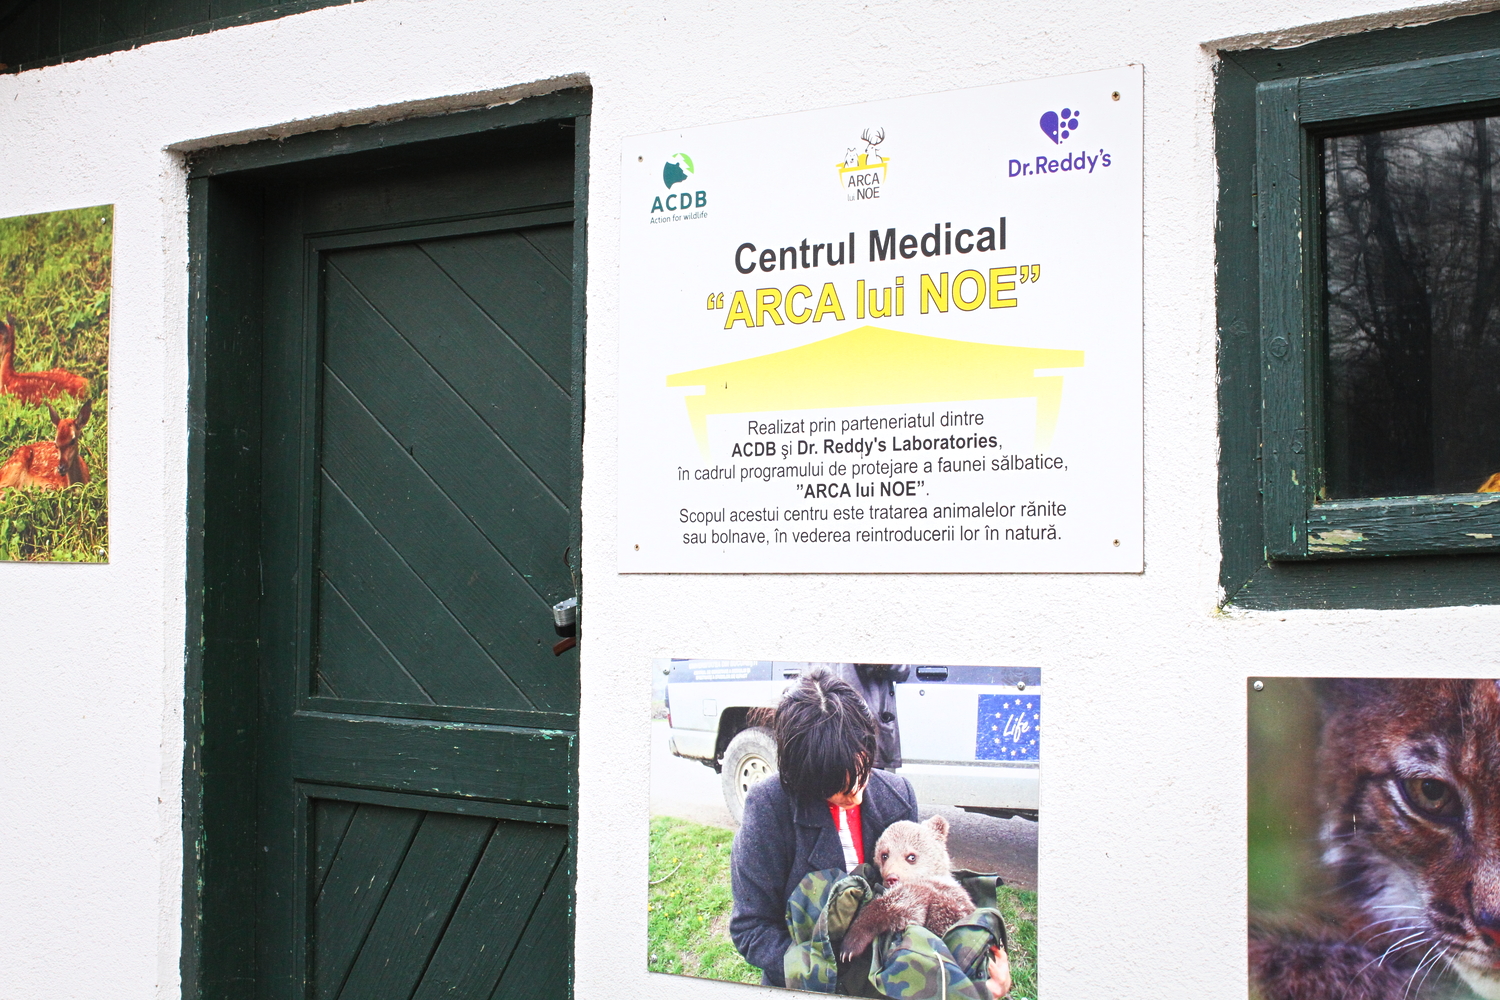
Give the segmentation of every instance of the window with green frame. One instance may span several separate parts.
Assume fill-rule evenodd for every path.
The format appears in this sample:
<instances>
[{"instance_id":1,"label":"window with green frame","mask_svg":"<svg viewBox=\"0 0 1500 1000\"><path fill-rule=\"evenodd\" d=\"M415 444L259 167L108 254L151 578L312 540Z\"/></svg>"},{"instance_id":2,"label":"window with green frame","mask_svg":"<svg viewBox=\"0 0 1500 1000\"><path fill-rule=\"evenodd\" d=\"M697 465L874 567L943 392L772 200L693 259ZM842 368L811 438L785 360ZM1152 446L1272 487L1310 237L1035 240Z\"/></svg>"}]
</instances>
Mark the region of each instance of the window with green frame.
<instances>
[{"instance_id":1,"label":"window with green frame","mask_svg":"<svg viewBox=\"0 0 1500 1000\"><path fill-rule=\"evenodd\" d=\"M1500 14L1483 14L1420 27L1373 31L1289 49L1220 52L1216 120L1220 189L1217 233L1220 391L1222 585L1226 602L1245 607L1408 607L1500 602L1500 471Z\"/></svg>"}]
</instances>

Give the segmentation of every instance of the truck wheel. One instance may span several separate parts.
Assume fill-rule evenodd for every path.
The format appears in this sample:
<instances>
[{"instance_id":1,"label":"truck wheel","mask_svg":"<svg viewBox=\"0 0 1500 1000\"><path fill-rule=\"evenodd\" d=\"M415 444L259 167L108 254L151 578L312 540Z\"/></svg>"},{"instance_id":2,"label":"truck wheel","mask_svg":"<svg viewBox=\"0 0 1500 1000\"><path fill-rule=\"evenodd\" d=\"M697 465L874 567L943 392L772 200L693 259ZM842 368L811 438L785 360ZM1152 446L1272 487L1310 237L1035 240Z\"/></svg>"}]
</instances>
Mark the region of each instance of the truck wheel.
<instances>
[{"instance_id":1,"label":"truck wheel","mask_svg":"<svg viewBox=\"0 0 1500 1000\"><path fill-rule=\"evenodd\" d=\"M776 743L767 729L756 727L742 730L731 740L726 749L721 774L721 778L725 801L735 823L741 822L746 795L751 787L776 772Z\"/></svg>"}]
</instances>

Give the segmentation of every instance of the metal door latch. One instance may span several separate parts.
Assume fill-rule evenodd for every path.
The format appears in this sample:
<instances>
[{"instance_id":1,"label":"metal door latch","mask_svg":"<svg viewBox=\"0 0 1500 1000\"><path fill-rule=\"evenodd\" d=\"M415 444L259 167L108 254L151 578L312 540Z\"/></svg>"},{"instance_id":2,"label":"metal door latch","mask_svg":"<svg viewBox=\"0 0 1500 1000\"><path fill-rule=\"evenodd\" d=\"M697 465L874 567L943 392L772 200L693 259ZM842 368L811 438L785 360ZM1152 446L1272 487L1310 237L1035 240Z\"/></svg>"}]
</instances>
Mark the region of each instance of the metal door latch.
<instances>
[{"instance_id":1,"label":"metal door latch","mask_svg":"<svg viewBox=\"0 0 1500 1000\"><path fill-rule=\"evenodd\" d=\"M577 646L577 626L578 598L571 597L552 606L555 633L563 638L551 647L556 657Z\"/></svg>"}]
</instances>

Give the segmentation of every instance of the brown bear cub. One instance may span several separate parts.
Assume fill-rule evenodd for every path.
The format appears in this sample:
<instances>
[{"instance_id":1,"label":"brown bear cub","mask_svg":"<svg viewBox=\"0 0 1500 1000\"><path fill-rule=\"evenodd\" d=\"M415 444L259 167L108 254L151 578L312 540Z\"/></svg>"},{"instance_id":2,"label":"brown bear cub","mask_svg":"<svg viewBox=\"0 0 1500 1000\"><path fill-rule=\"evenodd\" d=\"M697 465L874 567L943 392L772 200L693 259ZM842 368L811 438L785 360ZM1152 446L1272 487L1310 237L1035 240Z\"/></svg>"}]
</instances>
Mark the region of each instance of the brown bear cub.
<instances>
[{"instance_id":1,"label":"brown bear cub","mask_svg":"<svg viewBox=\"0 0 1500 1000\"><path fill-rule=\"evenodd\" d=\"M940 936L975 910L974 902L951 873L951 861L947 848L948 822L936 814L920 824L902 820L891 824L877 841L874 859L880 868L887 890L864 905L843 939L840 957L847 962L865 951L878 934L897 931L914 922Z\"/></svg>"}]
</instances>

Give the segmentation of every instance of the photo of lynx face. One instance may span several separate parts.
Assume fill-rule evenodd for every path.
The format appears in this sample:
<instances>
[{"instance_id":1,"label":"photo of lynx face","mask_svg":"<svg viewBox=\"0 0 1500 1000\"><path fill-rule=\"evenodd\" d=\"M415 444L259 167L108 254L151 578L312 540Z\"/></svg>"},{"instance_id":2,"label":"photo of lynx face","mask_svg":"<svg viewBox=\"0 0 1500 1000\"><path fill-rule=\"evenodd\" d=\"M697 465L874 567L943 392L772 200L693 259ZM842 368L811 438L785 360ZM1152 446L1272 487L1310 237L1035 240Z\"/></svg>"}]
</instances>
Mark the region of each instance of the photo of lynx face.
<instances>
[{"instance_id":1,"label":"photo of lynx face","mask_svg":"<svg viewBox=\"0 0 1500 1000\"><path fill-rule=\"evenodd\" d=\"M1249 697L1249 963L1252 995L1267 1000L1371 1000L1375 998L1500 997L1500 680L1266 678L1250 684Z\"/></svg>"}]
</instances>

